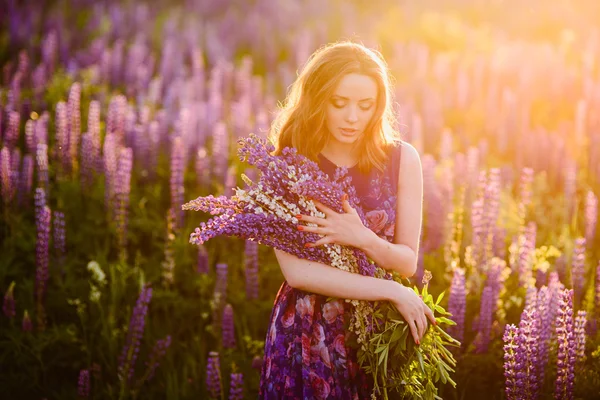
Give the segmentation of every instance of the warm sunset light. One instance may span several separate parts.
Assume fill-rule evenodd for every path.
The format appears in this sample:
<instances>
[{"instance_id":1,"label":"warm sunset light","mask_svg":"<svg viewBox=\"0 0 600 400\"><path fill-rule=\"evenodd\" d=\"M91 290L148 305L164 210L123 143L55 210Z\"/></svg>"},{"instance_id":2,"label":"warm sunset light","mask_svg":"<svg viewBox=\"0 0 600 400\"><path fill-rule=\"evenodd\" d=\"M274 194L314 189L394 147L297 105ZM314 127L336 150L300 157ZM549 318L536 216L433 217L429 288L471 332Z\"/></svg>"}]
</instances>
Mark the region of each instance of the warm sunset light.
<instances>
[{"instance_id":1,"label":"warm sunset light","mask_svg":"<svg viewBox=\"0 0 600 400\"><path fill-rule=\"evenodd\" d=\"M412 399L481 400L599 399L600 393L600 233L597 210L600 193L600 0L102 0L0 0L0 302L0 399L143 399L280 400Z\"/></svg>"}]
</instances>

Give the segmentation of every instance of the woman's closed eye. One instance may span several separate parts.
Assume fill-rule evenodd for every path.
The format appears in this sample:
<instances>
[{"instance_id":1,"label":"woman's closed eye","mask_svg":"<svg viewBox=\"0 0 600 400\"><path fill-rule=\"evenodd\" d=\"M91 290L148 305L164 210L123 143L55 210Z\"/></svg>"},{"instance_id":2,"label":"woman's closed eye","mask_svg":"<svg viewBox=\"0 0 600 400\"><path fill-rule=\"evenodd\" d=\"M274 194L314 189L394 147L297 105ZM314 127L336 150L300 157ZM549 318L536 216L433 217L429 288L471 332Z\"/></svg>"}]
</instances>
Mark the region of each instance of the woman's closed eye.
<instances>
[{"instance_id":1,"label":"woman's closed eye","mask_svg":"<svg viewBox=\"0 0 600 400\"><path fill-rule=\"evenodd\" d=\"M337 100L338 101L334 100L333 102L332 100L332 105L336 108L340 109L345 107L347 104L346 102ZM361 110L366 111L370 110L372 108L372 104L363 104L359 105L359 107Z\"/></svg>"}]
</instances>

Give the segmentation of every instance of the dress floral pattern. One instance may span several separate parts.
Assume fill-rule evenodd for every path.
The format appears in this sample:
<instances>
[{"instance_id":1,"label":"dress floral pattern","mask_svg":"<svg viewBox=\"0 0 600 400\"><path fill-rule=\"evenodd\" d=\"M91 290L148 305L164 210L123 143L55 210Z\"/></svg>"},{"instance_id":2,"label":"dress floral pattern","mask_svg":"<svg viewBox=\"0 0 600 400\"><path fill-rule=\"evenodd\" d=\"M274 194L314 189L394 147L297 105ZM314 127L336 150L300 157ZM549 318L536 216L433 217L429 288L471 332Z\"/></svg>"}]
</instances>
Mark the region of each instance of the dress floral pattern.
<instances>
[{"instance_id":1,"label":"dress floral pattern","mask_svg":"<svg viewBox=\"0 0 600 400\"><path fill-rule=\"evenodd\" d=\"M350 340L346 322L352 306L341 299L332 299L325 296L296 289L284 282L276 296L265 343L265 353L261 371L259 399L292 399L313 400L350 399L354 400L371 398L372 379L362 372L357 362L356 351L345 344ZM368 227L381 237L389 241L393 240L395 224L395 211L398 175L401 152L401 143L392 150L384 173L374 169L370 174L361 174L357 168L350 168L347 173L351 176L366 217ZM331 177L335 172L337 166L320 154L319 166Z\"/></svg>"}]
</instances>

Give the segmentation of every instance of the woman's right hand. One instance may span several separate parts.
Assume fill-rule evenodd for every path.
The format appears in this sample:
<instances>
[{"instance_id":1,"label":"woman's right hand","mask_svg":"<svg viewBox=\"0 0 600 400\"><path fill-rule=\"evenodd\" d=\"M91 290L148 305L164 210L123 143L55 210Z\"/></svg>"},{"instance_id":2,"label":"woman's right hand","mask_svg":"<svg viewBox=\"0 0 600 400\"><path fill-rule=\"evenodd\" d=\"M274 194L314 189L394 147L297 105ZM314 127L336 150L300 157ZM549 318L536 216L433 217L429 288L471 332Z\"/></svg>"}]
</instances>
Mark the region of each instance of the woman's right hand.
<instances>
[{"instance_id":1,"label":"woman's right hand","mask_svg":"<svg viewBox=\"0 0 600 400\"><path fill-rule=\"evenodd\" d=\"M419 344L427 329L428 325L427 319L431 320L431 323L436 324L435 316L432 311L415 292L411 289L398 283L398 290L395 290L390 301L408 323L413 337L416 343Z\"/></svg>"}]
</instances>

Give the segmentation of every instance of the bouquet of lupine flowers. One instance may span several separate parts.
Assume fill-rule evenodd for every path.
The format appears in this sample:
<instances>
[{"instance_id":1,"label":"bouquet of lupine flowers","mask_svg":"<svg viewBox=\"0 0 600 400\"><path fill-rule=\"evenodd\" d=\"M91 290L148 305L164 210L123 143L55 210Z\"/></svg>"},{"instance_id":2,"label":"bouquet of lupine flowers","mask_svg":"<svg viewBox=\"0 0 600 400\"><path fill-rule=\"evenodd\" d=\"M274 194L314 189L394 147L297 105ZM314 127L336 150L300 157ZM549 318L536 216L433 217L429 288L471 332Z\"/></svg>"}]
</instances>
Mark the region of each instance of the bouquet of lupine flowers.
<instances>
[{"instance_id":1,"label":"bouquet of lupine flowers","mask_svg":"<svg viewBox=\"0 0 600 400\"><path fill-rule=\"evenodd\" d=\"M370 260L363 251L353 247L334 244L312 247L304 246L321 238L318 234L296 230L298 214L324 217L315 206L313 199L337 212L343 212L341 200L343 193L347 194L350 205L355 208L363 223L368 225L346 168L338 168L332 179L312 161L291 148L285 148L279 156L272 155L275 146L252 134L239 140L238 158L256 167L262 173L255 183L242 173L246 188L236 188L234 196L200 197L183 205L182 209L207 212L215 217L199 225L190 236L190 242L199 245L218 235L231 236L253 241L290 253L300 258L324 263L345 271L383 279L398 279ZM438 325L432 325L419 347L409 340L409 327L399 312L388 302L374 302L345 299L352 304L353 313L347 322L356 339L352 343L358 347L358 360L362 368L373 376L375 384L373 395L387 397L388 390L394 389L411 398L433 398L437 392L435 383L439 381L454 383L449 375L456 363L446 346L460 344L440 328L440 324L453 325L452 321L442 316L436 317ZM441 315L450 315L439 305L442 295L435 302L427 290L427 282L420 294L431 309Z\"/></svg>"}]
</instances>

